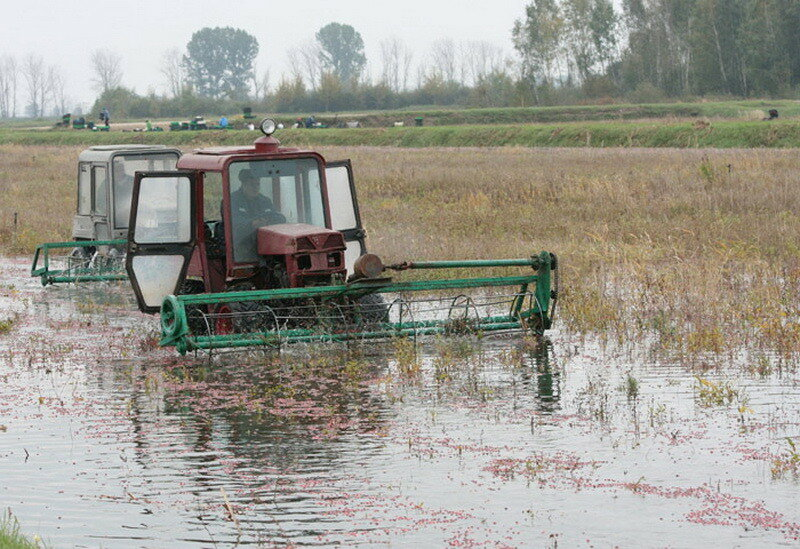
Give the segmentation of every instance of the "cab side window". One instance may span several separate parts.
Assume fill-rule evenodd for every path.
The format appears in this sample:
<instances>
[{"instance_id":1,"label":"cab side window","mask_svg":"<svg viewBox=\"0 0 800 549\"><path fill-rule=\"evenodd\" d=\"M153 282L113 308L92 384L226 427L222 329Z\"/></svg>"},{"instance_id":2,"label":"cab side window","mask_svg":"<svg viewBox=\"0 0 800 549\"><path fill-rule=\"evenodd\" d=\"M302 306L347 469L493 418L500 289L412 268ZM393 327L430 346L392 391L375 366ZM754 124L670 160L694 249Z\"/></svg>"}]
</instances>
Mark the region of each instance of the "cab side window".
<instances>
[{"instance_id":1,"label":"cab side window","mask_svg":"<svg viewBox=\"0 0 800 549\"><path fill-rule=\"evenodd\" d=\"M203 177L203 217L205 225L205 234L206 248L209 259L225 259L225 241L222 211L222 174L218 172L204 172Z\"/></svg>"},{"instance_id":2,"label":"cab side window","mask_svg":"<svg viewBox=\"0 0 800 549\"><path fill-rule=\"evenodd\" d=\"M82 163L79 165L78 188L78 207L77 211L78 215L90 215L92 207L91 169L90 165L86 163Z\"/></svg>"},{"instance_id":3,"label":"cab side window","mask_svg":"<svg viewBox=\"0 0 800 549\"><path fill-rule=\"evenodd\" d=\"M204 221L221 221L222 203L222 174L218 172L205 172L203 176L204 193L203 191L204 204L203 208L204 214Z\"/></svg>"},{"instance_id":4,"label":"cab side window","mask_svg":"<svg viewBox=\"0 0 800 549\"><path fill-rule=\"evenodd\" d=\"M92 171L93 199L93 214L100 216L106 216L108 212L108 199L107 192L108 188L107 179L107 170L105 166L93 166Z\"/></svg>"}]
</instances>

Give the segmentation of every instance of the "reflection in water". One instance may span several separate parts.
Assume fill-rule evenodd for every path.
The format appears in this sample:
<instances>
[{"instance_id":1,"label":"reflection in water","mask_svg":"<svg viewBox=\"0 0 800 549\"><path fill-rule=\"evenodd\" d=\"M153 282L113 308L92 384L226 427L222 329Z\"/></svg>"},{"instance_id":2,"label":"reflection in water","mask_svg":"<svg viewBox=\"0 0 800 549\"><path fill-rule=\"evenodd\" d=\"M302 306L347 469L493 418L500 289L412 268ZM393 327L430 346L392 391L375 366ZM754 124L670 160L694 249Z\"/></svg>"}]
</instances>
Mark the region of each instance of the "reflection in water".
<instances>
[{"instance_id":1,"label":"reflection in water","mask_svg":"<svg viewBox=\"0 0 800 549\"><path fill-rule=\"evenodd\" d=\"M352 527L317 504L329 486L351 480L345 472L352 459L354 442L361 460L371 457L379 447L360 437L383 431L392 414L383 394L372 389L375 380L386 373L387 357L365 357L356 351L322 349L271 356L243 362L241 356L223 356L211 362L155 368L144 365L129 372L117 371L115 386L131 402L129 417L136 453L135 459L144 472L157 463L162 470L145 474L157 478L166 470L179 471L184 489L195 496L198 525L206 528L220 517L212 511L220 498L231 502L238 526L243 532L266 539L274 538L303 540ZM168 487L152 479L144 498L156 496ZM287 532L278 526L288 521L296 525Z\"/></svg>"},{"instance_id":2,"label":"reflection in water","mask_svg":"<svg viewBox=\"0 0 800 549\"><path fill-rule=\"evenodd\" d=\"M560 384L561 373L557 365L552 341L547 336L531 342L526 340L521 347L526 356L529 367L523 370L522 381L535 393L536 410L545 413L552 413L560 410L561 389Z\"/></svg>"}]
</instances>

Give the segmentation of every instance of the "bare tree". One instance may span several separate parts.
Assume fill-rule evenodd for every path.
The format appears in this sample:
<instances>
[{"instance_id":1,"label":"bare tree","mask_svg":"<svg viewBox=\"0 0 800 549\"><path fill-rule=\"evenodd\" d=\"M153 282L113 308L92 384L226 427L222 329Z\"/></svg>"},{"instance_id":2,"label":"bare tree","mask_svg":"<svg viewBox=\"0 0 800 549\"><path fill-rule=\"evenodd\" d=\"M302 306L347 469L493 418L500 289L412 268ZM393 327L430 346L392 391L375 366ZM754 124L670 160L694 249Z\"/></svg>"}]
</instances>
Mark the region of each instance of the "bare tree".
<instances>
[{"instance_id":1,"label":"bare tree","mask_svg":"<svg viewBox=\"0 0 800 549\"><path fill-rule=\"evenodd\" d=\"M503 67L505 63L505 57L502 48L485 41L470 41L462 44L462 60L465 85L474 85L491 73L499 72Z\"/></svg>"},{"instance_id":2,"label":"bare tree","mask_svg":"<svg viewBox=\"0 0 800 549\"><path fill-rule=\"evenodd\" d=\"M301 59L299 49L294 46L287 51L287 58L289 66L289 71L291 76L290 80L297 81L303 81L303 72Z\"/></svg>"},{"instance_id":3,"label":"bare tree","mask_svg":"<svg viewBox=\"0 0 800 549\"><path fill-rule=\"evenodd\" d=\"M322 49L316 41L309 41L301 47L300 52L304 70L306 75L306 79L312 89L316 90L322 82L323 74L325 70L322 58Z\"/></svg>"},{"instance_id":4,"label":"bare tree","mask_svg":"<svg viewBox=\"0 0 800 549\"><path fill-rule=\"evenodd\" d=\"M292 48L287 52L292 80L301 80L307 83L312 90L316 90L321 82L324 70L321 55L322 51L318 43L314 41L309 41L299 46Z\"/></svg>"},{"instance_id":5,"label":"bare tree","mask_svg":"<svg viewBox=\"0 0 800 549\"><path fill-rule=\"evenodd\" d=\"M59 116L65 114L67 111L67 100L65 86L65 82L62 74L57 67L50 66L47 73L48 87L54 111L54 115Z\"/></svg>"},{"instance_id":6,"label":"bare tree","mask_svg":"<svg viewBox=\"0 0 800 549\"><path fill-rule=\"evenodd\" d=\"M254 99L263 101L267 99L270 87L270 70L263 71L259 77L258 74L254 74L253 84L254 92Z\"/></svg>"},{"instance_id":7,"label":"bare tree","mask_svg":"<svg viewBox=\"0 0 800 549\"><path fill-rule=\"evenodd\" d=\"M431 54L434 71L445 81L455 81L457 70L456 49L455 42L451 39L442 39L433 43L431 50Z\"/></svg>"},{"instance_id":8,"label":"bare tree","mask_svg":"<svg viewBox=\"0 0 800 549\"><path fill-rule=\"evenodd\" d=\"M396 93L402 91L407 88L412 58L412 54L403 41L396 37L392 37L381 42L382 68L382 82Z\"/></svg>"},{"instance_id":9,"label":"bare tree","mask_svg":"<svg viewBox=\"0 0 800 549\"><path fill-rule=\"evenodd\" d=\"M16 61L12 56L6 56L0 59L0 117L7 118L16 116L16 105L17 85L18 69Z\"/></svg>"},{"instance_id":10,"label":"bare tree","mask_svg":"<svg viewBox=\"0 0 800 549\"><path fill-rule=\"evenodd\" d=\"M162 54L162 60L160 72L165 78L168 92L171 96L176 97L180 95L183 91L186 78L184 65L182 61L183 55L178 48L173 48L166 51Z\"/></svg>"},{"instance_id":11,"label":"bare tree","mask_svg":"<svg viewBox=\"0 0 800 549\"><path fill-rule=\"evenodd\" d=\"M43 117L44 111L49 89L49 83L47 71L43 58L34 54L28 54L23 61L21 71L25 81L28 95L28 104L27 109L32 117Z\"/></svg>"},{"instance_id":12,"label":"bare tree","mask_svg":"<svg viewBox=\"0 0 800 549\"><path fill-rule=\"evenodd\" d=\"M95 50L92 54L91 58L95 75L94 81L96 89L102 93L120 86L122 76L121 65L122 57L115 53L107 50Z\"/></svg>"}]
</instances>

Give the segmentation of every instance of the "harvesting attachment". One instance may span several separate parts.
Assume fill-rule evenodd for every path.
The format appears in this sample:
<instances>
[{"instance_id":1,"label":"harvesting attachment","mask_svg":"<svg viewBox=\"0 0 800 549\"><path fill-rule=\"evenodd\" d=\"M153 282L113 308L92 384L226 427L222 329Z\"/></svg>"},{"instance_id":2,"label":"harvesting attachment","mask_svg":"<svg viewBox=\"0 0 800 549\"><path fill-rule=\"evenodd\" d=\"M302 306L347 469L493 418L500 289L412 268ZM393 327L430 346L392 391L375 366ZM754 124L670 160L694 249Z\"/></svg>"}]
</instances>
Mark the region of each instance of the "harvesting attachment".
<instances>
[{"instance_id":1,"label":"harvesting attachment","mask_svg":"<svg viewBox=\"0 0 800 549\"><path fill-rule=\"evenodd\" d=\"M50 284L123 280L128 278L124 267L124 258L134 176L135 171L174 169L180 154L179 150L158 145L106 145L91 147L80 154L78 161L77 196L76 214L73 219L72 241L43 243L36 248L31 269L31 276L39 277L45 286Z\"/></svg>"},{"instance_id":2,"label":"harvesting attachment","mask_svg":"<svg viewBox=\"0 0 800 549\"><path fill-rule=\"evenodd\" d=\"M450 335L524 329L539 335L551 326L555 298L551 290L551 279L554 257L546 251L532 258L513 260L481 261L480 268L522 266L528 271L512 276L396 281L389 279L360 279L345 284L206 294L166 296L161 308L162 345L172 345L182 354L192 350L260 346L278 346L295 342L344 341L442 334ZM422 268L411 262L409 269L464 269L477 266L475 261L425 262ZM482 290L470 296L467 290Z\"/></svg>"},{"instance_id":3,"label":"harvesting attachment","mask_svg":"<svg viewBox=\"0 0 800 549\"><path fill-rule=\"evenodd\" d=\"M524 259L407 262L386 265L376 256L367 252L350 161L328 162L316 152L282 147L269 131L251 147L203 149L180 157L176 171L136 173L126 259L126 265L141 311L161 314L162 345L175 347L180 354L195 350L281 345L294 342L343 341L439 334L462 334L524 329L539 335L551 327L557 294L556 257L547 251ZM440 273L450 270L457 276L425 279L418 274L424 271ZM478 269L491 271L482 276L464 275ZM397 281L387 275L399 273Z\"/></svg>"}]
</instances>

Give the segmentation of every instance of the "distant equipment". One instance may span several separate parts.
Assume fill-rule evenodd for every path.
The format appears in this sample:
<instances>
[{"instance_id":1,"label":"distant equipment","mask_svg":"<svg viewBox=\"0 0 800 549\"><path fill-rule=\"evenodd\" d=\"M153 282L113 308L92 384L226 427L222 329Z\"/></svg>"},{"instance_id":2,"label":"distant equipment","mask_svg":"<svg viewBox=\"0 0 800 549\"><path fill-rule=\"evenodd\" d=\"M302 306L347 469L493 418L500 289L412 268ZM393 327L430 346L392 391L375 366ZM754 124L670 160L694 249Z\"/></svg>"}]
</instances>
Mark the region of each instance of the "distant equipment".
<instances>
[{"instance_id":1,"label":"distant equipment","mask_svg":"<svg viewBox=\"0 0 800 549\"><path fill-rule=\"evenodd\" d=\"M122 280L127 278L123 264L134 179L136 171L173 170L181 154L179 150L161 145L100 145L84 150L78 158L77 205L72 225L72 241L44 243L36 248L30 275L40 278L43 284Z\"/></svg>"},{"instance_id":2,"label":"distant equipment","mask_svg":"<svg viewBox=\"0 0 800 549\"><path fill-rule=\"evenodd\" d=\"M71 124L71 113L67 113L63 115L62 116L61 121L56 123L55 126L58 127L64 127L69 128Z\"/></svg>"},{"instance_id":3,"label":"distant equipment","mask_svg":"<svg viewBox=\"0 0 800 549\"><path fill-rule=\"evenodd\" d=\"M209 126L203 116L195 116L191 121L175 122L170 122L169 127L170 131L183 131L192 130L190 131L213 129L225 129L220 126Z\"/></svg>"}]
</instances>

